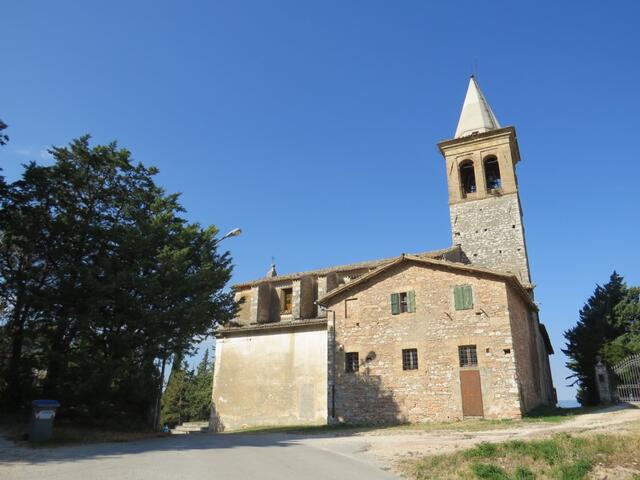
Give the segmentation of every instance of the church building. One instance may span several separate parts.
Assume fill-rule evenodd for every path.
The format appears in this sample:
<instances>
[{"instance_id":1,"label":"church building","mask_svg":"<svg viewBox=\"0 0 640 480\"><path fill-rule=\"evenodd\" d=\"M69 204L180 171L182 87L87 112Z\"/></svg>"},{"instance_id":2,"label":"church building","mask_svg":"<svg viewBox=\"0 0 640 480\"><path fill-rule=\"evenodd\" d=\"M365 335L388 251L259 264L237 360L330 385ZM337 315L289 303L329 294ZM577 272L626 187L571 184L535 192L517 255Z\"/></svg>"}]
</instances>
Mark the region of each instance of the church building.
<instances>
[{"instance_id":1,"label":"church building","mask_svg":"<svg viewBox=\"0 0 640 480\"><path fill-rule=\"evenodd\" d=\"M220 431L264 425L295 425L343 422L356 424L443 421L469 418L516 419L540 405L554 405L556 400L549 363L552 346L534 301L516 173L520 156L515 127L501 127L475 80L471 77L454 138L437 144L443 156L448 188L452 246L438 251L423 252L296 273L279 275L273 265L266 277L233 286L242 308L233 322L217 331L211 430Z\"/></svg>"}]
</instances>

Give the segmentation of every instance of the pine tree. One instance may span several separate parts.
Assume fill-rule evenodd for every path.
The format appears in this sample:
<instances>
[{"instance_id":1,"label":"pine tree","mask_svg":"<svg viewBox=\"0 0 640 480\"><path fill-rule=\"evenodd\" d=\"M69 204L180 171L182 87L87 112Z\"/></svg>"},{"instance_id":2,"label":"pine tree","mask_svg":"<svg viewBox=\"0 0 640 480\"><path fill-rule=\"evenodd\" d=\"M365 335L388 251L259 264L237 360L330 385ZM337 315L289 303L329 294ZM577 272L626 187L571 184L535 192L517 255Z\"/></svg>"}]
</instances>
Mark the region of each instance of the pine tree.
<instances>
[{"instance_id":1,"label":"pine tree","mask_svg":"<svg viewBox=\"0 0 640 480\"><path fill-rule=\"evenodd\" d=\"M213 378L213 362L209 360L209 352L207 348L202 359L197 368L195 376L193 378L193 384L191 392L190 405L190 415L193 420L208 420L210 415L211 407L212 386Z\"/></svg>"},{"instance_id":2,"label":"pine tree","mask_svg":"<svg viewBox=\"0 0 640 480\"><path fill-rule=\"evenodd\" d=\"M604 346L619 336L623 330L616 318L615 311L616 307L625 296L626 288L622 277L614 271L608 283L603 286L598 285L592 295L580 311L578 324L564 333L567 344L567 348L562 351L570 358L566 366L575 373L569 377L575 379L572 385L578 384L578 391L577 400L584 405L590 405L597 404L599 400L595 379L595 366L598 356L602 355Z\"/></svg>"},{"instance_id":3,"label":"pine tree","mask_svg":"<svg viewBox=\"0 0 640 480\"><path fill-rule=\"evenodd\" d=\"M624 332L609 343L605 345L603 349L603 356L608 365L612 366L629 356L640 352L640 287L630 287L626 291L621 300L614 308L614 316L616 325Z\"/></svg>"},{"instance_id":4,"label":"pine tree","mask_svg":"<svg viewBox=\"0 0 640 480\"><path fill-rule=\"evenodd\" d=\"M193 372L189 370L185 361L177 368L172 369L170 377L162 398L161 416L160 420L162 425L166 425L173 427L191 419L190 412L190 407L192 394Z\"/></svg>"}]
</instances>

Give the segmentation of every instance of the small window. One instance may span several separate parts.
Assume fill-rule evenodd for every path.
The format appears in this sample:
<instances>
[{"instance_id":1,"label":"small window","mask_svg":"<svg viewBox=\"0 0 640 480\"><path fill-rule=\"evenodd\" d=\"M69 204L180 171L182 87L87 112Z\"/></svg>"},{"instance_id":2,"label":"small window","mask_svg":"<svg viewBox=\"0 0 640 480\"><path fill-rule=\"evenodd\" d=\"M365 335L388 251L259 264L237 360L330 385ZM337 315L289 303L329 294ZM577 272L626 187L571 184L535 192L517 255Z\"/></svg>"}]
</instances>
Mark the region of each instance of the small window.
<instances>
[{"instance_id":1,"label":"small window","mask_svg":"<svg viewBox=\"0 0 640 480\"><path fill-rule=\"evenodd\" d=\"M292 311L292 307L293 293L292 288L286 288L282 289L281 300L281 313L286 314L290 314Z\"/></svg>"},{"instance_id":2,"label":"small window","mask_svg":"<svg viewBox=\"0 0 640 480\"><path fill-rule=\"evenodd\" d=\"M395 293L391 294L391 311L393 315L407 312L411 313L415 312L415 291L410 291L406 292Z\"/></svg>"},{"instance_id":3,"label":"small window","mask_svg":"<svg viewBox=\"0 0 640 480\"><path fill-rule=\"evenodd\" d=\"M359 369L359 356L358 352L347 352L345 355L345 372L357 372Z\"/></svg>"},{"instance_id":4,"label":"small window","mask_svg":"<svg viewBox=\"0 0 640 480\"><path fill-rule=\"evenodd\" d=\"M458 347L459 351L459 357L460 367L477 367L478 364L477 359L476 345L465 345Z\"/></svg>"},{"instance_id":5,"label":"small window","mask_svg":"<svg viewBox=\"0 0 640 480\"><path fill-rule=\"evenodd\" d=\"M475 193L477 188L476 185L475 174L473 162L469 160L466 160L460 164L460 179L462 190L463 197L470 193Z\"/></svg>"},{"instance_id":6,"label":"small window","mask_svg":"<svg viewBox=\"0 0 640 480\"><path fill-rule=\"evenodd\" d=\"M418 369L418 362L417 349L403 349L402 354L403 370L413 370Z\"/></svg>"},{"instance_id":7,"label":"small window","mask_svg":"<svg viewBox=\"0 0 640 480\"><path fill-rule=\"evenodd\" d=\"M494 156L488 156L484 161L485 180L486 182L487 191L490 192L498 190L502 187L501 180L499 164L497 158Z\"/></svg>"},{"instance_id":8,"label":"small window","mask_svg":"<svg viewBox=\"0 0 640 480\"><path fill-rule=\"evenodd\" d=\"M353 316L356 298L349 298L345 300L345 318L350 318Z\"/></svg>"},{"instance_id":9,"label":"small window","mask_svg":"<svg viewBox=\"0 0 640 480\"><path fill-rule=\"evenodd\" d=\"M469 285L459 285L454 287L454 300L455 310L465 310L473 308L473 302L472 287Z\"/></svg>"}]
</instances>

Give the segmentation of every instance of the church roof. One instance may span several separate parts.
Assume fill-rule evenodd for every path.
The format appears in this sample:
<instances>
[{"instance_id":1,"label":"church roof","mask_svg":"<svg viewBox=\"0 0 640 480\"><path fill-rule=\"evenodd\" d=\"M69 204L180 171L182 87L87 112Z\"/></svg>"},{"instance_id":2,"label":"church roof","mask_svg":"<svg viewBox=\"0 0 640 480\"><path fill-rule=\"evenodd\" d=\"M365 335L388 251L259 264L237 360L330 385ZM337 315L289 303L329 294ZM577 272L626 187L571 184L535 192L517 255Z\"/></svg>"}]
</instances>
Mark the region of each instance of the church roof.
<instances>
[{"instance_id":1,"label":"church roof","mask_svg":"<svg viewBox=\"0 0 640 480\"><path fill-rule=\"evenodd\" d=\"M471 76L468 88L456 130L454 138L459 138L471 135L477 133L482 133L501 128L496 118L484 96L474 76Z\"/></svg>"},{"instance_id":2,"label":"church roof","mask_svg":"<svg viewBox=\"0 0 640 480\"><path fill-rule=\"evenodd\" d=\"M297 279L308 275L317 276L322 276L334 272L346 272L355 270L376 268L394 261L398 257L387 258L367 261L341 265L320 269L304 271L281 275L244 282L233 285L235 289L254 286L259 284ZM449 254L458 254L460 250L459 244L451 247L443 249L418 253L412 255L417 257L438 258L445 258Z\"/></svg>"},{"instance_id":3,"label":"church roof","mask_svg":"<svg viewBox=\"0 0 640 480\"><path fill-rule=\"evenodd\" d=\"M548 333L544 324L540 323L539 322L539 327L543 340L545 344L546 350L548 354L554 354L554 352Z\"/></svg>"},{"instance_id":4,"label":"church roof","mask_svg":"<svg viewBox=\"0 0 640 480\"><path fill-rule=\"evenodd\" d=\"M462 273L487 275L507 282L514 288L531 308L537 311L538 309L530 295L526 289L516 276L512 274L499 272L485 268L450 261L412 255L402 254L389 263L366 274L344 285L329 292L317 301L317 305L327 306L329 300L361 284L366 282L388 270L402 263L408 262L412 262L437 268L443 268L456 270Z\"/></svg>"}]
</instances>

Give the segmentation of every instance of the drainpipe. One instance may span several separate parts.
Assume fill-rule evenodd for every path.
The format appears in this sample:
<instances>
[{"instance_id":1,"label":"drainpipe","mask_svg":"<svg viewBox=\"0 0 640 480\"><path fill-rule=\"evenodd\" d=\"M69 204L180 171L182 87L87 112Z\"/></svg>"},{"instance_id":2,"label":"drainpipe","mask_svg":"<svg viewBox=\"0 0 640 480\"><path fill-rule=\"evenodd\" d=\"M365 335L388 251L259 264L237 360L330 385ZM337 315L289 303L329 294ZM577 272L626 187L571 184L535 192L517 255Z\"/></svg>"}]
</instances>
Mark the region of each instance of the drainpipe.
<instances>
[{"instance_id":1,"label":"drainpipe","mask_svg":"<svg viewBox=\"0 0 640 480\"><path fill-rule=\"evenodd\" d=\"M335 387L336 381L336 315L334 310L326 310L332 313L332 374L331 397L331 417L335 422L336 416L335 401L336 385Z\"/></svg>"},{"instance_id":2,"label":"drainpipe","mask_svg":"<svg viewBox=\"0 0 640 480\"><path fill-rule=\"evenodd\" d=\"M336 385L335 387L336 379L336 315L334 310L328 309L321 305L316 302L316 304L325 310L326 313L331 312L332 316L332 325L331 348L332 361L331 376L331 401L330 416L333 421L335 421L336 417L335 399L336 393Z\"/></svg>"}]
</instances>

